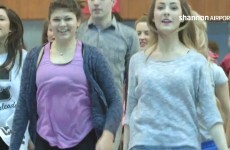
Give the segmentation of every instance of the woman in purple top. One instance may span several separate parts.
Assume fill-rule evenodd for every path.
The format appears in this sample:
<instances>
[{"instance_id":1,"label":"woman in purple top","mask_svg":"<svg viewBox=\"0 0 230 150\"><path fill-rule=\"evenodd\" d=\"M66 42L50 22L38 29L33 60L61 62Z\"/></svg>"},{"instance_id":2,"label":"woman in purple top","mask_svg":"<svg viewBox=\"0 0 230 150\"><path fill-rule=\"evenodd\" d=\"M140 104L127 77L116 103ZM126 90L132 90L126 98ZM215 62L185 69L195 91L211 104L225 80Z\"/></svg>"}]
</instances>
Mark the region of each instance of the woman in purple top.
<instances>
[{"instance_id":1,"label":"woman in purple top","mask_svg":"<svg viewBox=\"0 0 230 150\"><path fill-rule=\"evenodd\" d=\"M114 136L121 120L122 110L122 106L121 99L116 88L110 71L104 57L93 47L83 43L75 38L76 29L79 24L79 19L81 14L81 10L78 4L73 0L54 0L49 7L49 23L55 37L54 41L46 44L37 54L37 49L32 50L26 59L25 66L22 77L23 82L21 88L19 102L16 111L13 124L13 130L10 148L12 150L16 150L18 143L21 139L21 134L24 129L24 123L30 121L30 136L35 145L36 150L60 149L87 150L112 150ZM33 114L37 114L35 124L33 121ZM30 61L36 60L36 66L35 63ZM36 129L35 137L33 133ZM33 75L31 72L35 72Z\"/></svg>"}]
</instances>

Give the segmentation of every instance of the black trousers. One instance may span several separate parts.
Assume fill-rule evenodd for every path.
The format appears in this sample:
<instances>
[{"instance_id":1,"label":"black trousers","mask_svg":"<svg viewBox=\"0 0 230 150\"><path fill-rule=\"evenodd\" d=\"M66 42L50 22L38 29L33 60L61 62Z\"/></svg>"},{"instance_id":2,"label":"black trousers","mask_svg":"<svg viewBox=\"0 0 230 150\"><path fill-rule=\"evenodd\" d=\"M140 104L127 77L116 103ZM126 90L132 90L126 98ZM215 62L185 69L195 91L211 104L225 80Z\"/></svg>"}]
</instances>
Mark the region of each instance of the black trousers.
<instances>
[{"instance_id":1,"label":"black trousers","mask_svg":"<svg viewBox=\"0 0 230 150\"><path fill-rule=\"evenodd\" d=\"M35 144L35 150L95 150L95 148L97 140L96 135L94 129L79 143L79 144L71 148L63 149L61 149L57 147L51 147L48 142L41 137L40 137L38 133L37 136Z\"/></svg>"},{"instance_id":2,"label":"black trousers","mask_svg":"<svg viewBox=\"0 0 230 150\"><path fill-rule=\"evenodd\" d=\"M5 142L3 141L1 137L0 138L0 150L8 150L9 148Z\"/></svg>"}]
</instances>

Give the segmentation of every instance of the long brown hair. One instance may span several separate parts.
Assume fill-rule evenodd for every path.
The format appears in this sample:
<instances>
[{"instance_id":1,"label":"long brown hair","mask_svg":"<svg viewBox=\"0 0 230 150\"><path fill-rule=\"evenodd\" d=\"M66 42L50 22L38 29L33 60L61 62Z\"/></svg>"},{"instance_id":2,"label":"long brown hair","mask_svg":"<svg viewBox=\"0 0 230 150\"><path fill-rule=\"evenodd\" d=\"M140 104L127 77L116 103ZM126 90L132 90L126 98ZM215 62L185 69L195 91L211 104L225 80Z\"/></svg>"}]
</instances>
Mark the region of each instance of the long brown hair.
<instances>
[{"instance_id":1,"label":"long brown hair","mask_svg":"<svg viewBox=\"0 0 230 150\"><path fill-rule=\"evenodd\" d=\"M42 44L44 44L48 42L48 38L47 34L49 23L48 21L45 21L43 27L42 40Z\"/></svg>"},{"instance_id":2,"label":"long brown hair","mask_svg":"<svg viewBox=\"0 0 230 150\"><path fill-rule=\"evenodd\" d=\"M206 35L206 31L202 31L202 26L204 22L201 20L184 20L184 21L180 23L179 30L179 40L186 46L190 48L192 48L204 55L207 59L208 52L207 49L203 48L204 43L203 40L201 42L199 36L200 32L205 32ZM151 6L149 10L148 17L148 23L150 30L153 34L154 37L152 41L151 42L152 45L156 45L158 41L158 36L157 29L154 22L153 21L154 17L154 13L156 2L156 0L153 0ZM187 16L199 15L194 11L193 11L191 7L188 3L187 0L179 0L180 2L181 7L182 11L182 15ZM155 49L155 46L150 54L150 56Z\"/></svg>"},{"instance_id":3,"label":"long brown hair","mask_svg":"<svg viewBox=\"0 0 230 150\"><path fill-rule=\"evenodd\" d=\"M24 46L23 33L23 25L21 20L17 14L11 9L9 9L2 5L0 5L0 9L3 9L6 13L9 19L10 25L10 31L11 31L8 35L8 36L4 44L7 52L7 57L5 61L0 67L3 68L10 66L9 69L10 70L12 69L15 63L15 61L17 57L18 54L19 56L19 63L18 70L21 68L22 64L22 50Z\"/></svg>"}]
</instances>

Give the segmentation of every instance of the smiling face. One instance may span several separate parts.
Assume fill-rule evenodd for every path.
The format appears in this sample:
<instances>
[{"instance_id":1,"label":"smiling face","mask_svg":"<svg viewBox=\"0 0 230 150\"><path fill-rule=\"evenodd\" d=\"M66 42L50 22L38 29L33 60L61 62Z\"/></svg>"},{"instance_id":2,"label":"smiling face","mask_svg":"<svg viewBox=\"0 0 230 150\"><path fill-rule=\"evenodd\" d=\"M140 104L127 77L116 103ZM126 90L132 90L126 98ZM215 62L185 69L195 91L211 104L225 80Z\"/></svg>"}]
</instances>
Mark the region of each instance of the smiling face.
<instances>
[{"instance_id":1,"label":"smiling face","mask_svg":"<svg viewBox=\"0 0 230 150\"><path fill-rule=\"evenodd\" d=\"M6 39L10 31L10 22L8 17L4 9L0 9L0 42Z\"/></svg>"},{"instance_id":2,"label":"smiling face","mask_svg":"<svg viewBox=\"0 0 230 150\"><path fill-rule=\"evenodd\" d=\"M182 14L182 11L180 1L178 0L156 0L154 11L154 20L153 20L155 24L156 28L160 33L164 33L166 34L171 33L177 30L178 29L181 22L179 20L179 16L183 15Z\"/></svg>"},{"instance_id":3,"label":"smiling face","mask_svg":"<svg viewBox=\"0 0 230 150\"><path fill-rule=\"evenodd\" d=\"M136 32L137 32L140 44L142 50L146 49L147 46L149 42L150 36L150 31L148 27L147 22L138 22L136 25Z\"/></svg>"},{"instance_id":4,"label":"smiling face","mask_svg":"<svg viewBox=\"0 0 230 150\"><path fill-rule=\"evenodd\" d=\"M69 40L73 38L75 38L76 28L77 30L78 23L76 15L72 12L71 12L67 9L60 9L62 8L54 10L50 17L50 26L53 32L56 41L57 40Z\"/></svg>"}]
</instances>

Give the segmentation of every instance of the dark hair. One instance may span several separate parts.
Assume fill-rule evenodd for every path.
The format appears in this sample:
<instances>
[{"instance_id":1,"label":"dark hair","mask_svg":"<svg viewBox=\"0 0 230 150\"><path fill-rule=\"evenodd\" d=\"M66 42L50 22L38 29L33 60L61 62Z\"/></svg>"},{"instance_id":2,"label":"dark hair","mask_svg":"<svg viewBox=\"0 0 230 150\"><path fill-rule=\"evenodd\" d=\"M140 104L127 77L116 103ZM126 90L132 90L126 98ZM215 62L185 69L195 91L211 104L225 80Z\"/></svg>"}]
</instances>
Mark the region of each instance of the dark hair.
<instances>
[{"instance_id":1,"label":"dark hair","mask_svg":"<svg viewBox=\"0 0 230 150\"><path fill-rule=\"evenodd\" d=\"M210 50L211 51L214 53L219 54L219 48L217 43L213 41L209 41L208 43L208 47Z\"/></svg>"},{"instance_id":2,"label":"dark hair","mask_svg":"<svg viewBox=\"0 0 230 150\"><path fill-rule=\"evenodd\" d=\"M19 55L19 61L18 72L22 65L22 50L24 46L23 33L23 25L21 20L17 14L11 9L9 9L2 5L0 5L0 9L3 9L6 13L9 19L10 25L10 30L11 32L9 33L7 38L4 44L5 44L6 50L8 54L6 59L5 61L0 67L4 68L10 65L9 71L10 70L13 68L17 55L18 53Z\"/></svg>"},{"instance_id":3,"label":"dark hair","mask_svg":"<svg viewBox=\"0 0 230 150\"><path fill-rule=\"evenodd\" d=\"M123 20L123 19L119 13L117 12L112 12L112 14L116 19L118 22L122 22Z\"/></svg>"},{"instance_id":4,"label":"dark hair","mask_svg":"<svg viewBox=\"0 0 230 150\"><path fill-rule=\"evenodd\" d=\"M66 9L75 14L77 19L80 19L81 17L81 8L79 4L80 3L78 3L74 0L54 0L50 3L49 10L49 14L48 16L50 20L51 15L55 10L60 9Z\"/></svg>"},{"instance_id":5,"label":"dark hair","mask_svg":"<svg viewBox=\"0 0 230 150\"><path fill-rule=\"evenodd\" d=\"M86 0L76 0L81 9L82 9L86 7Z\"/></svg>"},{"instance_id":6,"label":"dark hair","mask_svg":"<svg viewBox=\"0 0 230 150\"><path fill-rule=\"evenodd\" d=\"M49 24L48 21L45 21L44 23L42 37L42 44L44 44L48 42L48 40L47 33Z\"/></svg>"}]
</instances>

